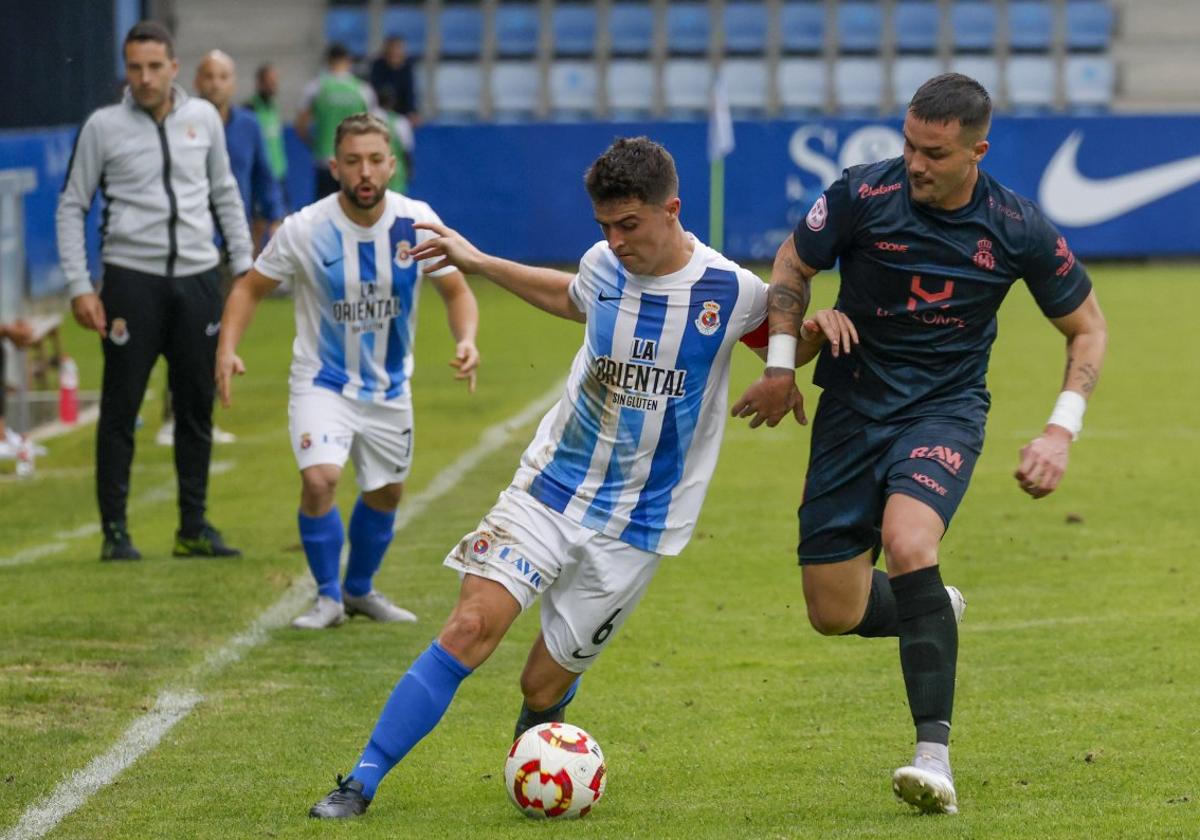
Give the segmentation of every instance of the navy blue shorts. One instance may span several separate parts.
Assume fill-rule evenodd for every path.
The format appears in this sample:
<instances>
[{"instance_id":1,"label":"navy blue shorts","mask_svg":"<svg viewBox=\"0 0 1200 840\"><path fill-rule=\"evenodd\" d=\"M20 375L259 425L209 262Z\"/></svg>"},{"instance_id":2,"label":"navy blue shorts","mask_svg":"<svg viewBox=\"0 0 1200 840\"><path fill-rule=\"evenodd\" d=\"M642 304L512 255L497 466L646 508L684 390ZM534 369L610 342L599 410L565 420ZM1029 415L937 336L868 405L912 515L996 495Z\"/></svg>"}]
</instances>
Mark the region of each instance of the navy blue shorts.
<instances>
[{"instance_id":1,"label":"navy blue shorts","mask_svg":"<svg viewBox=\"0 0 1200 840\"><path fill-rule=\"evenodd\" d=\"M872 549L877 554L881 546L881 527L885 503L892 493L903 493L927 504L936 511L947 528L964 495L983 444L984 423L938 413L907 414L878 421L853 410L836 399L822 395L813 424L811 451L802 504L799 509L800 535L798 554L800 564L818 564L845 561Z\"/></svg>"}]
</instances>

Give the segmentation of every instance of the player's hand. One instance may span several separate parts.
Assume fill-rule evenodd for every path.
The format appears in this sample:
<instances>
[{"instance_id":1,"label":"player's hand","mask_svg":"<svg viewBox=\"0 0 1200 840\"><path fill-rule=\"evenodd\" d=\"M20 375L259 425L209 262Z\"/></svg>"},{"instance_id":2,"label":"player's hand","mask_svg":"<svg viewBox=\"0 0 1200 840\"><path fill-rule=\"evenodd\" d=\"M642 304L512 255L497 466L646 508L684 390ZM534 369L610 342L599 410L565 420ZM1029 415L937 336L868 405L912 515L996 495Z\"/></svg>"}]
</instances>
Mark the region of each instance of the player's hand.
<instances>
[{"instance_id":1,"label":"player's hand","mask_svg":"<svg viewBox=\"0 0 1200 840\"><path fill-rule=\"evenodd\" d=\"M72 298L71 305L74 318L82 327L98 332L101 338L105 338L107 327L105 308L98 295L92 291Z\"/></svg>"},{"instance_id":2,"label":"player's hand","mask_svg":"<svg viewBox=\"0 0 1200 840\"><path fill-rule=\"evenodd\" d=\"M244 363L238 355L231 353L223 353L217 355L215 370L215 379L220 399L223 407L228 408L232 403L232 381L234 376L244 375L246 370Z\"/></svg>"},{"instance_id":3,"label":"player's hand","mask_svg":"<svg viewBox=\"0 0 1200 840\"><path fill-rule=\"evenodd\" d=\"M414 229L432 231L436 236L419 243L408 251L414 260L440 259L436 262L423 268L426 274L448 267L454 267L467 274L480 274L485 257L472 243L456 231L438 223L421 222L414 224Z\"/></svg>"},{"instance_id":4,"label":"player's hand","mask_svg":"<svg viewBox=\"0 0 1200 840\"><path fill-rule=\"evenodd\" d=\"M457 369L455 380L467 380L468 393L475 393L477 369L480 362L480 355L474 343L470 341L461 341L456 344L455 358L450 361L449 365Z\"/></svg>"},{"instance_id":5,"label":"player's hand","mask_svg":"<svg viewBox=\"0 0 1200 840\"><path fill-rule=\"evenodd\" d=\"M1044 432L1024 447L1020 453L1020 464L1014 475L1022 490L1037 500L1051 493L1059 484L1067 468L1069 446L1072 440L1071 433L1062 427L1052 424L1047 426Z\"/></svg>"},{"instance_id":6,"label":"player's hand","mask_svg":"<svg viewBox=\"0 0 1200 840\"><path fill-rule=\"evenodd\" d=\"M829 341L831 355L836 358L843 352L850 353L859 342L859 336L851 320L843 313L835 309L823 309L816 312L803 322L799 337L800 341L811 344Z\"/></svg>"},{"instance_id":7,"label":"player's hand","mask_svg":"<svg viewBox=\"0 0 1200 840\"><path fill-rule=\"evenodd\" d=\"M803 405L803 397L796 385L794 370L779 368L768 368L759 380L749 386L732 408L732 417L750 417L750 428L756 428L765 422L769 427L775 427L790 410L797 422L803 425L807 423Z\"/></svg>"},{"instance_id":8,"label":"player's hand","mask_svg":"<svg viewBox=\"0 0 1200 840\"><path fill-rule=\"evenodd\" d=\"M32 325L23 320L17 320L4 329L0 331L0 335L7 338L18 348L24 348L33 343L34 331ZM3 383L0 383L0 387L4 387Z\"/></svg>"}]
</instances>

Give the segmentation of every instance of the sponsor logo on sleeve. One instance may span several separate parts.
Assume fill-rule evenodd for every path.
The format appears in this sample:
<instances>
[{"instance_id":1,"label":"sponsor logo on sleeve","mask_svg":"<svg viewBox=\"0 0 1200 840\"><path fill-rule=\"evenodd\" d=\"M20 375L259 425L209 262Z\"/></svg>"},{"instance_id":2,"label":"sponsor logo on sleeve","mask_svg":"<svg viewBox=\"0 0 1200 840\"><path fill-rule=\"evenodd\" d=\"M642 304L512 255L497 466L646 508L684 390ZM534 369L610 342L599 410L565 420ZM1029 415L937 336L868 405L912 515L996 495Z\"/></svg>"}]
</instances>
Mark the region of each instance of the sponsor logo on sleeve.
<instances>
[{"instance_id":1,"label":"sponsor logo on sleeve","mask_svg":"<svg viewBox=\"0 0 1200 840\"><path fill-rule=\"evenodd\" d=\"M818 232L824 228L828 219L828 213L826 196L823 193L813 204L805 218L806 225L812 232Z\"/></svg>"}]
</instances>

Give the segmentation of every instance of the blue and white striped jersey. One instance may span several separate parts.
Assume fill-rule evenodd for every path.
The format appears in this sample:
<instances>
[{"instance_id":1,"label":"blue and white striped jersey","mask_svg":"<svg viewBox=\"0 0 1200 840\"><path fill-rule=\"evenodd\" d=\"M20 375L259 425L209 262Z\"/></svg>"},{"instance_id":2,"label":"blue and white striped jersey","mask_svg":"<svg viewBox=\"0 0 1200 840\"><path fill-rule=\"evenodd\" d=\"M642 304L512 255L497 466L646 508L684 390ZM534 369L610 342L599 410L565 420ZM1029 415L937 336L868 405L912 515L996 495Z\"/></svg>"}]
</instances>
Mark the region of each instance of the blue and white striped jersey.
<instances>
[{"instance_id":1,"label":"blue and white striped jersey","mask_svg":"<svg viewBox=\"0 0 1200 840\"><path fill-rule=\"evenodd\" d=\"M688 266L666 277L644 277L627 274L605 241L588 250L569 289L572 300L587 317L586 338L574 361L563 398L543 417L534 440L524 453L513 484L570 519L647 551L670 555L681 552L694 529L717 458L725 421L731 352L738 339L764 322L767 310L767 284L692 237L695 246Z\"/></svg>"},{"instance_id":2,"label":"blue and white striped jersey","mask_svg":"<svg viewBox=\"0 0 1200 840\"><path fill-rule=\"evenodd\" d=\"M376 224L366 229L349 220L340 207L335 193L287 217L254 265L264 276L293 285L296 329L290 383L293 390L313 386L327 388L352 399L381 403L409 398L421 267L408 254L410 247L434 234L413 229L414 222L440 222L438 215L426 203L389 191L386 210ZM448 267L432 275L453 272Z\"/></svg>"}]
</instances>

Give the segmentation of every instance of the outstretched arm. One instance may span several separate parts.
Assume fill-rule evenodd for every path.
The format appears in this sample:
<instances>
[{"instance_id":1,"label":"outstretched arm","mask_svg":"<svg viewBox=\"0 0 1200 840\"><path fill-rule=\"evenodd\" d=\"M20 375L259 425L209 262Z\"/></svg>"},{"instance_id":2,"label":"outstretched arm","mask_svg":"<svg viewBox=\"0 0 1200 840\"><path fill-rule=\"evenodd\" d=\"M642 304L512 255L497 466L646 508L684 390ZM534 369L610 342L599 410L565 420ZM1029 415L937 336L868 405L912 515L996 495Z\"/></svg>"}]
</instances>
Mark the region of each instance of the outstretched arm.
<instances>
[{"instance_id":1,"label":"outstretched arm","mask_svg":"<svg viewBox=\"0 0 1200 840\"><path fill-rule=\"evenodd\" d=\"M236 354L237 345L252 319L258 303L278 286L279 282L260 273L257 269L252 268L235 282L224 307L219 335L215 369L215 378L222 405L229 408L232 401L232 380L235 375L242 375L246 372L244 363Z\"/></svg>"},{"instance_id":2,"label":"outstretched arm","mask_svg":"<svg viewBox=\"0 0 1200 840\"><path fill-rule=\"evenodd\" d=\"M573 303L567 291L573 275L562 271L530 266L499 258L483 253L458 232L438 223L423 222L414 224L414 228L431 231L436 235L417 244L409 253L417 260L441 258L425 270L434 271L450 265L467 274L481 275L540 309L560 317L581 322L585 320L585 316Z\"/></svg>"},{"instance_id":3,"label":"outstretched arm","mask_svg":"<svg viewBox=\"0 0 1200 840\"><path fill-rule=\"evenodd\" d=\"M1058 485L1067 468L1069 446L1081 429L1084 410L1098 380L1106 349L1107 337L1106 323L1094 291L1073 312L1051 321L1067 339L1067 361L1062 390L1053 412L1042 433L1020 451L1020 464L1014 475L1022 489L1034 498L1041 498L1052 492Z\"/></svg>"},{"instance_id":4,"label":"outstretched arm","mask_svg":"<svg viewBox=\"0 0 1200 840\"><path fill-rule=\"evenodd\" d=\"M479 318L477 302L462 273L455 271L445 275L430 278L445 303L451 332L456 342L455 356L449 364L458 370L454 379L467 380L469 393L474 393L476 382L476 372L481 358L475 344Z\"/></svg>"}]
</instances>

